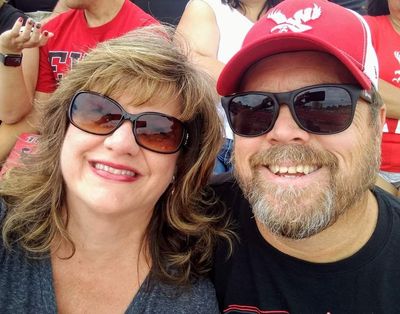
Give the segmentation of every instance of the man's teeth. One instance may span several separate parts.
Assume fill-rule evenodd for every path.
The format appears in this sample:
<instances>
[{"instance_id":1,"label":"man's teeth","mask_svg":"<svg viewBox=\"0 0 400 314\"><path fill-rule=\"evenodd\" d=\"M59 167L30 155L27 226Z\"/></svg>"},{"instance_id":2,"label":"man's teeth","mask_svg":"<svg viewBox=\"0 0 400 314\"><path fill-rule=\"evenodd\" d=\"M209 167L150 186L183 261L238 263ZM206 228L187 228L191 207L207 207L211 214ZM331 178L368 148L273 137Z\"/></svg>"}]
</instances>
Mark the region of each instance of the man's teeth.
<instances>
[{"instance_id":1,"label":"man's teeth","mask_svg":"<svg viewBox=\"0 0 400 314\"><path fill-rule=\"evenodd\" d=\"M95 167L96 169L108 172L112 174L119 175L132 176L133 178L136 174L130 170L118 169L105 165L97 163L96 162Z\"/></svg>"},{"instance_id":2,"label":"man's teeth","mask_svg":"<svg viewBox=\"0 0 400 314\"><path fill-rule=\"evenodd\" d=\"M290 166L289 167L285 166L272 165L268 166L269 170L275 174L308 174L313 172L317 170L317 166L306 165Z\"/></svg>"}]
</instances>

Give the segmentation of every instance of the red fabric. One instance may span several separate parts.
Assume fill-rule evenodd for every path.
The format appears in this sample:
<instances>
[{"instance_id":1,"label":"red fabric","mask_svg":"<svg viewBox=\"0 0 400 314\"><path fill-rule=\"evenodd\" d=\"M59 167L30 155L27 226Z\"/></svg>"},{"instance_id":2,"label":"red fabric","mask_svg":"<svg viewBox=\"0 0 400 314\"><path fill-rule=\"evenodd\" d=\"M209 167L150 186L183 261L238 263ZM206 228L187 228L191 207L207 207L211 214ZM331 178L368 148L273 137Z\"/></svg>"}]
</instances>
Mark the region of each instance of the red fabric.
<instances>
[{"instance_id":1,"label":"red fabric","mask_svg":"<svg viewBox=\"0 0 400 314\"><path fill-rule=\"evenodd\" d=\"M393 85L398 88L400 88L400 35L396 32L391 23L388 16L366 16L365 18L370 26L373 40L373 43L378 56L379 64L380 78ZM382 159L381 170L391 172L395 172L400 173L400 120L394 119L386 119L382 141Z\"/></svg>"},{"instance_id":2,"label":"red fabric","mask_svg":"<svg viewBox=\"0 0 400 314\"><path fill-rule=\"evenodd\" d=\"M0 179L8 169L12 168L21 164L21 159L25 154L29 154L33 153L36 147L39 137L37 134L23 133L18 138L16 143L10 153L0 172Z\"/></svg>"},{"instance_id":3,"label":"red fabric","mask_svg":"<svg viewBox=\"0 0 400 314\"><path fill-rule=\"evenodd\" d=\"M39 75L36 90L40 92L50 93L54 91L64 72L68 70L75 60L80 60L89 49L93 47L98 43L106 40L118 37L136 28L156 23L157 21L128 0L126 0L117 16L109 22L101 26L97 27L89 28L86 22L83 10L70 10L49 21L43 28L55 34L46 45L40 48Z\"/></svg>"}]
</instances>

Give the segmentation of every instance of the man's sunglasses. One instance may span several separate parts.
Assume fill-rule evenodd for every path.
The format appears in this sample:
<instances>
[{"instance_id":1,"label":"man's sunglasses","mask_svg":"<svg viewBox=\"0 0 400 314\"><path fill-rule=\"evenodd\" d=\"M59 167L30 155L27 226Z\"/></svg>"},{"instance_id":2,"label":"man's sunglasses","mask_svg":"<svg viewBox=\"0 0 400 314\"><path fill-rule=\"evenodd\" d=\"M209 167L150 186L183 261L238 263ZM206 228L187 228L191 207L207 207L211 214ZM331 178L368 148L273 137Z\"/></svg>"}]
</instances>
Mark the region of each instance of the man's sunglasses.
<instances>
[{"instance_id":1,"label":"man's sunglasses","mask_svg":"<svg viewBox=\"0 0 400 314\"><path fill-rule=\"evenodd\" d=\"M138 145L151 151L166 154L171 154L177 152L181 147L187 143L188 135L184 123L173 117L157 112L145 112L138 114L131 114L125 111L120 104L108 97L101 94L89 91L79 91L72 98L68 112L69 121L77 128L88 133L98 135L108 135L112 133L122 125L125 120L131 121L133 125L133 134Z\"/></svg>"},{"instance_id":2,"label":"man's sunglasses","mask_svg":"<svg viewBox=\"0 0 400 314\"><path fill-rule=\"evenodd\" d=\"M351 125L354 115L357 102L360 97L370 104L372 102L370 94L366 91L355 85L337 84L322 84L302 88L292 91L279 93L261 92L245 92L223 97L221 98L222 105L226 113L230 126L235 134L245 137L256 137L271 131L278 117L281 103L288 106L294 119L300 128L310 133L324 135L328 135L338 133L344 131Z\"/></svg>"}]
</instances>

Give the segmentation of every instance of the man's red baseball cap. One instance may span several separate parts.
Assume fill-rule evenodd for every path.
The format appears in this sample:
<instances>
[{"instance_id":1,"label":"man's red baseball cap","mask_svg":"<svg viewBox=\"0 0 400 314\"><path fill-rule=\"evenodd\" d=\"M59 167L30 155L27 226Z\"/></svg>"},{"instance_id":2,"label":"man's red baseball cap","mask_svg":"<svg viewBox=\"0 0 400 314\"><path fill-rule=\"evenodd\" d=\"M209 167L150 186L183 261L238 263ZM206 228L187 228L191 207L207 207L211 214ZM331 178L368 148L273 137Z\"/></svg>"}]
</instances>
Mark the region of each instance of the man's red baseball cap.
<instances>
[{"instance_id":1,"label":"man's red baseball cap","mask_svg":"<svg viewBox=\"0 0 400 314\"><path fill-rule=\"evenodd\" d=\"M250 30L246 36L241 49L237 52L225 66L219 77L217 84L217 90L220 95L228 95L239 91L240 82L242 77L251 66L266 57L284 52L307 51L320 51L333 55L344 64L363 88L369 90L372 84L377 89L378 75L378 61L372 43L369 27L363 18L355 12L325 0L285 0L267 12Z\"/></svg>"}]
</instances>

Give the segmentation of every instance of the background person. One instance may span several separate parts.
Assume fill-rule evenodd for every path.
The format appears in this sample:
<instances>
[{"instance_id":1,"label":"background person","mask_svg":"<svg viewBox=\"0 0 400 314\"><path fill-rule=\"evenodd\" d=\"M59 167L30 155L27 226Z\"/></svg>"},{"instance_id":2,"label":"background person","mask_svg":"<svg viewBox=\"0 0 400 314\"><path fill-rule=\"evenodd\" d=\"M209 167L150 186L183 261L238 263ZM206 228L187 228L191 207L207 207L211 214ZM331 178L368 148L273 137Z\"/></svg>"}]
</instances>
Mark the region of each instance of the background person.
<instances>
[{"instance_id":1,"label":"background person","mask_svg":"<svg viewBox=\"0 0 400 314\"><path fill-rule=\"evenodd\" d=\"M210 74L216 81L224 65L240 48L244 38L248 31L267 9L273 6L281 1L275 0L271 1L261 0L252 1L246 0L191 0L187 5L177 28L178 32L183 35L191 50L193 60L204 70ZM218 173L228 172L232 169L231 160L232 141L233 135L220 107L225 126L226 140L216 161L214 172Z\"/></svg>"},{"instance_id":2,"label":"background person","mask_svg":"<svg viewBox=\"0 0 400 314\"><path fill-rule=\"evenodd\" d=\"M5 51L19 56L23 59L21 67L0 67L0 119L3 123L12 126L2 126L0 130L0 141L5 141L5 145L0 146L0 160L4 160L17 140L16 134L26 133L19 138L24 143L26 138L37 132L37 116L32 108L33 100L39 103L48 99L57 86L63 74L91 48L99 42L120 36L136 28L156 23L155 19L127 0L106 0L80 1L65 0L65 4L71 9L49 21L44 29L38 23L30 25L21 33L21 23L17 22L13 30L0 36L0 52ZM40 51L36 48L26 49L27 48L41 46ZM33 27L34 32L30 33ZM43 46L45 40L47 44Z\"/></svg>"},{"instance_id":3,"label":"background person","mask_svg":"<svg viewBox=\"0 0 400 314\"><path fill-rule=\"evenodd\" d=\"M235 135L234 162L235 180L229 178L215 185L216 192L232 212L239 239L230 258L226 258L227 249L221 245L217 251L213 275L221 312L338 313L399 313L400 307L396 289L400 281L400 204L398 199L374 186L380 163L380 141L385 118L385 108L376 90L378 83L378 61L371 42L368 26L360 15L325 0L286 0L265 14L248 33L241 49L225 66L217 83L218 91Z\"/></svg>"},{"instance_id":4,"label":"background person","mask_svg":"<svg viewBox=\"0 0 400 314\"><path fill-rule=\"evenodd\" d=\"M41 135L37 152L26 156L23 166L11 169L0 183L2 240L0 248L0 306L2 313L86 312L107 313L218 313L214 289L205 277L210 261L214 243L219 237L228 237L224 224L220 217L206 211L213 199L205 199L207 177L211 172L221 138L221 128L215 106L215 95L210 81L193 67L162 27L138 30L124 37L105 42L92 51L65 77L49 102L42 107Z\"/></svg>"},{"instance_id":5,"label":"background person","mask_svg":"<svg viewBox=\"0 0 400 314\"><path fill-rule=\"evenodd\" d=\"M392 0L385 1L370 1L368 8L368 14L371 16L364 16L371 29L373 44L378 56L380 73L379 88L380 93L387 107L387 114L386 123L383 130L382 145L382 161L380 175L383 179L391 183L398 190L392 193L398 194L400 186L400 2ZM391 187L386 188L390 191Z\"/></svg>"}]
</instances>

